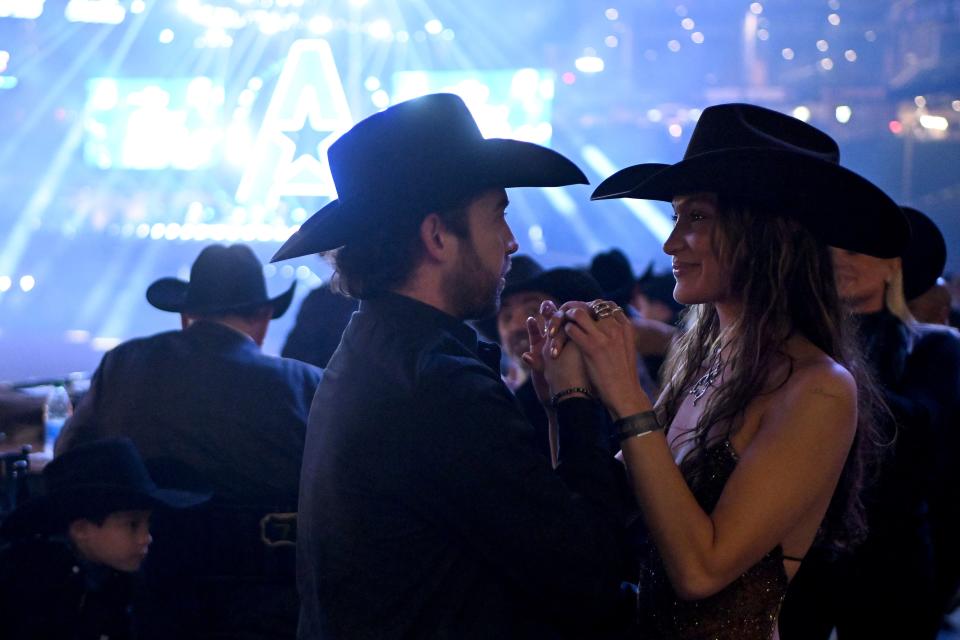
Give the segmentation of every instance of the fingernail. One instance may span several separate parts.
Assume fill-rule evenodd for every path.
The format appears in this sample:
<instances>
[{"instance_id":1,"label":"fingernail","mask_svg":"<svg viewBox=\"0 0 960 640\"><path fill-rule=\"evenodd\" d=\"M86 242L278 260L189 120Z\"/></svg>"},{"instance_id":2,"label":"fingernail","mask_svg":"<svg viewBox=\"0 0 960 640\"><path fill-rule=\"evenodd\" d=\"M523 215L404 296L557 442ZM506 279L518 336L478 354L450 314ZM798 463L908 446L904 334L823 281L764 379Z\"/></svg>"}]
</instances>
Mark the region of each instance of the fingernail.
<instances>
[{"instance_id":1,"label":"fingernail","mask_svg":"<svg viewBox=\"0 0 960 640\"><path fill-rule=\"evenodd\" d=\"M549 334L551 337L556 335L559 328L555 325L549 328Z\"/></svg>"},{"instance_id":2,"label":"fingernail","mask_svg":"<svg viewBox=\"0 0 960 640\"><path fill-rule=\"evenodd\" d=\"M553 357L557 357L559 353L559 349L556 347L552 347L550 351L550 352Z\"/></svg>"}]
</instances>

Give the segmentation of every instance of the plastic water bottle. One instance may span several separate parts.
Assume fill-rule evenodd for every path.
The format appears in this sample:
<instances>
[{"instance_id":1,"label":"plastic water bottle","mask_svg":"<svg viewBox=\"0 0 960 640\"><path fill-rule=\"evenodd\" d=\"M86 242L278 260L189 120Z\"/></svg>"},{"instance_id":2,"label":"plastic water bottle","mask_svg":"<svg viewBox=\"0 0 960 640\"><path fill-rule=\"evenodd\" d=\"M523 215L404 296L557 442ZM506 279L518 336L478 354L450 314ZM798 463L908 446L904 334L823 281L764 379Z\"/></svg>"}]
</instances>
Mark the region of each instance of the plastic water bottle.
<instances>
[{"instance_id":1,"label":"plastic water bottle","mask_svg":"<svg viewBox=\"0 0 960 640\"><path fill-rule=\"evenodd\" d=\"M54 444L65 422L72 412L72 408L68 392L63 384L56 384L48 396L45 409L44 453L52 458Z\"/></svg>"}]
</instances>

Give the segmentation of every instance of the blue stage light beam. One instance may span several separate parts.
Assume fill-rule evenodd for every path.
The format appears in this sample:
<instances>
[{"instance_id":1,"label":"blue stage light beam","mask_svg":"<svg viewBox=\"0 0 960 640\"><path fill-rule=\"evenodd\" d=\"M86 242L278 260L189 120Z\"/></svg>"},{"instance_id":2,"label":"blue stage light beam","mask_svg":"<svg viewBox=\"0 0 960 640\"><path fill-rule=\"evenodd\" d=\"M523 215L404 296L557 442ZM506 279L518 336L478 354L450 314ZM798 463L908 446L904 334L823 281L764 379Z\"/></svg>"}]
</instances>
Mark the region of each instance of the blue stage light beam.
<instances>
[{"instance_id":1,"label":"blue stage light beam","mask_svg":"<svg viewBox=\"0 0 960 640\"><path fill-rule=\"evenodd\" d=\"M631 212L662 244L672 232L673 222L647 201L627 198L617 200L628 208ZM589 167L600 176L607 177L611 175L617 170L613 163L599 148L589 144L582 147L581 155Z\"/></svg>"},{"instance_id":2,"label":"blue stage light beam","mask_svg":"<svg viewBox=\"0 0 960 640\"><path fill-rule=\"evenodd\" d=\"M541 188L540 190L551 204L564 218L570 225L572 233L582 241L587 255L593 255L602 250L605 246L587 224L572 197L563 188Z\"/></svg>"},{"instance_id":3,"label":"blue stage light beam","mask_svg":"<svg viewBox=\"0 0 960 640\"><path fill-rule=\"evenodd\" d=\"M127 335L132 318L138 306L146 304L144 294L149 282L154 278L156 270L156 264L163 251L164 243L156 242L148 242L137 260L133 269L124 280L125 286L120 293L111 301L109 313L104 314L105 321L94 335L103 338L119 338Z\"/></svg>"}]
</instances>

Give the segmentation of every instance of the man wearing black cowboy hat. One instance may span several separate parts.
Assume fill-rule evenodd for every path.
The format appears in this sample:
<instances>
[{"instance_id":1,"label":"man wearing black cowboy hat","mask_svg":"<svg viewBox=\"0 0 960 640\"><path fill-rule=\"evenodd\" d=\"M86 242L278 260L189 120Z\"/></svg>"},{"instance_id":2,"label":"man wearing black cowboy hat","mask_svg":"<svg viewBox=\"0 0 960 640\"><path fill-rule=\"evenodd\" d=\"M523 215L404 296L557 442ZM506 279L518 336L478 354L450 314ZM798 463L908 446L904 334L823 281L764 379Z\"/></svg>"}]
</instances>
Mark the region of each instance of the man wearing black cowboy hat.
<instances>
[{"instance_id":1,"label":"man wearing black cowboy hat","mask_svg":"<svg viewBox=\"0 0 960 640\"><path fill-rule=\"evenodd\" d=\"M359 123L329 148L329 159L339 198L315 213L273 258L278 260L332 250L340 288L362 301L329 363L311 412L302 476L298 546L301 638L553 638L564 632L583 638L585 623L595 636L609 619L625 563L621 533L623 516L617 472L602 432L577 427L602 411L573 380L558 402L560 459L557 471L533 448L533 431L499 374L500 350L480 342L465 321L494 314L516 242L505 218L506 188L586 183L583 173L566 158L544 147L512 140L484 139L461 99L440 93L400 103Z\"/></svg>"},{"instance_id":2,"label":"man wearing black cowboy hat","mask_svg":"<svg viewBox=\"0 0 960 640\"><path fill-rule=\"evenodd\" d=\"M145 571L155 589L156 625L144 633L185 637L181 625L195 632L229 632L264 624L267 609L282 618L274 627L292 637L296 622L296 596L293 584L292 539L279 548L263 535L276 530L277 513L296 512L299 470L310 403L320 377L320 370L299 361L268 356L259 350L271 319L281 316L291 303L293 286L275 297L268 296L260 262L249 247L213 245L204 248L192 266L189 282L167 277L154 282L147 290L147 301L161 310L180 313L183 329L126 342L105 355L92 380L91 387L64 428L56 451L70 450L78 444L114 435L132 438L155 478L179 489L211 489L215 499L199 513L156 521L157 528L165 533L155 547L156 571L148 560ZM205 585L212 574L225 578L214 588ZM205 600L200 595L216 592L217 600ZM286 591L285 601L274 594Z\"/></svg>"},{"instance_id":3,"label":"man wearing black cowboy hat","mask_svg":"<svg viewBox=\"0 0 960 640\"><path fill-rule=\"evenodd\" d=\"M150 519L153 510L195 506L208 499L209 495L160 488L154 483L129 439L111 439L80 446L47 465L42 473L43 491L13 510L0 527L0 621L3 637L10 640L106 638L120 640L134 637L130 603L134 585L131 575L139 569L151 544Z\"/></svg>"}]
</instances>

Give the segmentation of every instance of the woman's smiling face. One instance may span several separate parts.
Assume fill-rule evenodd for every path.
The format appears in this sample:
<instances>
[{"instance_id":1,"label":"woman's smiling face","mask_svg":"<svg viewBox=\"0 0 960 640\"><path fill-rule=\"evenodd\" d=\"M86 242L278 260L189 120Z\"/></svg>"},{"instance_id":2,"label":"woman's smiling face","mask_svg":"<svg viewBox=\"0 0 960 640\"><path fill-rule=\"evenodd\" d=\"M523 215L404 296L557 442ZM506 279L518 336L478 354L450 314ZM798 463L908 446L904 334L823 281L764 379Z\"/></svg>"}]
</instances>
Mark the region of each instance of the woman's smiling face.
<instances>
[{"instance_id":1,"label":"woman's smiling face","mask_svg":"<svg viewBox=\"0 0 960 640\"><path fill-rule=\"evenodd\" d=\"M674 298L682 304L721 303L728 301L730 297L729 268L721 264L717 250L717 235L721 232L719 219L720 213L716 194L699 193L675 197L673 201L675 227L663 245L664 252L673 257L672 266L675 279Z\"/></svg>"}]
</instances>

